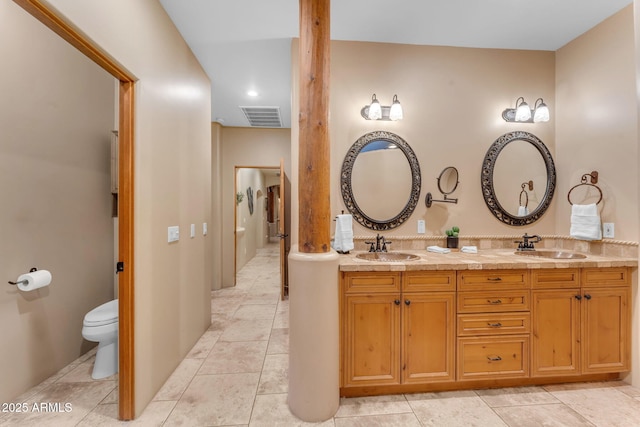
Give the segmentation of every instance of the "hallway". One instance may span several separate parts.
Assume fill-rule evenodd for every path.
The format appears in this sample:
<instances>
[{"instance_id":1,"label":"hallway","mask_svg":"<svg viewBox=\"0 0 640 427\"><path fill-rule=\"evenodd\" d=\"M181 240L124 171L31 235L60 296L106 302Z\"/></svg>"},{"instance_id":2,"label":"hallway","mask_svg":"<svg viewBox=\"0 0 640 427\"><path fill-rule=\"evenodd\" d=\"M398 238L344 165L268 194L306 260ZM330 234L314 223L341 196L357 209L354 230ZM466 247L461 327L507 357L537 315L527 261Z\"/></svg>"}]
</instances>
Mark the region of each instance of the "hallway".
<instances>
[{"instance_id":1,"label":"hallway","mask_svg":"<svg viewBox=\"0 0 640 427\"><path fill-rule=\"evenodd\" d=\"M238 275L237 287L212 292L212 325L188 354L139 418L131 423L118 423L115 387L115 376L102 381L92 381L89 376L94 356L92 351L15 401L29 404L44 402L71 403L72 411L64 413L0 413L0 426L28 425L39 426L109 426L113 425L146 426L287 426L306 425L291 414L286 403L288 386L288 301L279 300L279 248L275 244L260 250ZM430 393L343 399L335 418L318 425L339 427L358 426L482 426L493 427L554 426L587 427L636 426L640 417L640 390L619 382L611 382L488 390Z\"/></svg>"}]
</instances>

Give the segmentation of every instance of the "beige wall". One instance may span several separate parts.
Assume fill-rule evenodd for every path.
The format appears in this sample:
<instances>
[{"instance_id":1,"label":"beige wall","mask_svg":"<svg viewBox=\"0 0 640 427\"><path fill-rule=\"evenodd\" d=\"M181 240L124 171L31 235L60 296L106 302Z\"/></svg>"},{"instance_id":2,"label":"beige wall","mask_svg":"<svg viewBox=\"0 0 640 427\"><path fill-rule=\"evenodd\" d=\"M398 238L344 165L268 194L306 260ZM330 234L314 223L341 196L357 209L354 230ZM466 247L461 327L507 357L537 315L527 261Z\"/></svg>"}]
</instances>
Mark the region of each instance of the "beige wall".
<instances>
[{"instance_id":1,"label":"beige wall","mask_svg":"<svg viewBox=\"0 0 640 427\"><path fill-rule=\"evenodd\" d=\"M222 171L222 127L219 123L211 122L212 143L211 148L211 173L212 177L211 188L211 207L212 211L211 226L211 230L207 243L210 247L207 253L211 254L212 260L210 268L211 279L210 281L212 290L222 289L222 229L223 214L221 169Z\"/></svg>"},{"instance_id":2,"label":"beige wall","mask_svg":"<svg viewBox=\"0 0 640 427\"><path fill-rule=\"evenodd\" d=\"M125 0L102 1L48 0L51 5L122 65L138 78L135 95L135 288L135 410L138 415L210 324L210 277L212 257L205 242L218 230L211 229L208 236L202 236L202 224L211 220L211 104L209 79L157 0L141 0L133 2ZM167 244L167 226L180 225L181 237L179 242ZM189 238L189 227L192 223L197 225L196 238Z\"/></svg>"},{"instance_id":3,"label":"beige wall","mask_svg":"<svg viewBox=\"0 0 640 427\"><path fill-rule=\"evenodd\" d=\"M555 201L545 216L533 226L509 227L496 219L486 207L480 188L481 166L486 152L496 138L510 131L523 130L533 133L540 138L555 156L555 123L521 124L506 123L501 117L503 109L514 106L517 97L522 96L532 105L536 98L543 97L553 112L555 107L555 63L554 52L477 49L334 41L331 45L330 119L331 155L331 202L333 214L338 214L345 208L340 191L340 170L346 152L359 137L374 130L384 130L398 134L411 146L421 164L422 188L419 204L408 222L384 235L415 235L419 218L426 220L426 235L441 235L453 225L460 226L462 234L472 235L537 233L548 234L554 231ZM439 197L436 180L442 169L454 165L460 172L460 185L452 196L459 199L459 204L435 204L428 210L424 203L425 194L430 191ZM396 93L405 111L405 119L399 122L367 121L360 116L360 109L370 102L373 92L384 106L389 104ZM372 235L372 231L355 223L355 235ZM384 203L384 197L374 191L369 194L378 203ZM391 170L375 170L375 174L393 174ZM294 45L294 77L298 50ZM296 82L293 87L295 101L298 89Z\"/></svg>"},{"instance_id":4,"label":"beige wall","mask_svg":"<svg viewBox=\"0 0 640 427\"><path fill-rule=\"evenodd\" d=\"M284 159L285 174L290 177L291 171L291 142L289 129L242 128L222 127L221 136L221 168L214 172L213 181L219 180L222 184L222 198L220 202L222 209L222 287L234 286L234 212L235 196L234 192L235 166L268 167L279 167L281 158ZM242 204L246 204L246 198Z\"/></svg>"},{"instance_id":5,"label":"beige wall","mask_svg":"<svg viewBox=\"0 0 640 427\"><path fill-rule=\"evenodd\" d=\"M9 402L23 392L52 375L95 345L83 339L81 333L84 315L93 308L113 298L114 240L110 187L110 140L116 102L115 79L42 25L13 2L0 2L0 55L6 65L0 68L0 130L0 180L2 237L0 241L0 274L2 278L0 301L0 402ZM50 287L24 293L8 283L32 267L49 270L53 278Z\"/></svg>"},{"instance_id":6,"label":"beige wall","mask_svg":"<svg viewBox=\"0 0 640 427\"><path fill-rule=\"evenodd\" d=\"M613 222L615 226L615 238L621 240L638 241L638 205L638 104L636 92L636 81L633 12L633 7L629 6L556 52L556 102L557 108L555 113L557 166L559 178L556 217L556 234L569 235L571 209L567 199L569 189L580 182L581 176L594 170L599 172L598 186L602 189L604 198L600 205L602 222ZM571 195L574 203L582 202L578 189ZM594 202L598 199L588 198L584 202Z\"/></svg>"}]
</instances>

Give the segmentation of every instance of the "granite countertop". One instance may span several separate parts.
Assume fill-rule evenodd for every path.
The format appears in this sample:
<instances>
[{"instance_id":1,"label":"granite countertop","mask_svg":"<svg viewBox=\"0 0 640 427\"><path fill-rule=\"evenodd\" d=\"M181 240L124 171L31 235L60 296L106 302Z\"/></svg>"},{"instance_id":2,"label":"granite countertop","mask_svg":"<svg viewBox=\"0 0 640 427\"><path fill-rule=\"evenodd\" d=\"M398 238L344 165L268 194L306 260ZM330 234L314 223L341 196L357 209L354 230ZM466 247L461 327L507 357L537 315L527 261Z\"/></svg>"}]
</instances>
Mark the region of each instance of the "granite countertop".
<instances>
[{"instance_id":1,"label":"granite countertop","mask_svg":"<svg viewBox=\"0 0 640 427\"><path fill-rule=\"evenodd\" d=\"M579 259L556 259L519 255L514 253L514 249L479 249L477 254L464 253L454 250L447 254L434 253L423 250L403 250L398 252L414 254L419 256L420 260L391 262L373 261L358 259L356 255L363 252L356 252L340 255L339 271L408 271L431 270L470 270L493 269L522 269L608 267L638 267L638 259L634 257L626 257L584 254L587 258Z\"/></svg>"}]
</instances>

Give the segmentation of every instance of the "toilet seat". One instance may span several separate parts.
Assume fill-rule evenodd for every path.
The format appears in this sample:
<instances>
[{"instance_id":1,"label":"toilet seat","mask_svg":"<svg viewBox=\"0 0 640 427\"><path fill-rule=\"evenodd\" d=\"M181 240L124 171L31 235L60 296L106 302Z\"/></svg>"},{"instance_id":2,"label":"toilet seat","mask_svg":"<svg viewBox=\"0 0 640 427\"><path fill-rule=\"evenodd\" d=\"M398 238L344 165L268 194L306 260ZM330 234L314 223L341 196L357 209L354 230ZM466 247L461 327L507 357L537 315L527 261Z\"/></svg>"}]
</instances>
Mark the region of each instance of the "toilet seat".
<instances>
[{"instance_id":1,"label":"toilet seat","mask_svg":"<svg viewBox=\"0 0 640 427\"><path fill-rule=\"evenodd\" d=\"M83 323L83 326L88 327L94 327L112 324L118 322L118 300L116 299L98 306L85 315Z\"/></svg>"}]
</instances>

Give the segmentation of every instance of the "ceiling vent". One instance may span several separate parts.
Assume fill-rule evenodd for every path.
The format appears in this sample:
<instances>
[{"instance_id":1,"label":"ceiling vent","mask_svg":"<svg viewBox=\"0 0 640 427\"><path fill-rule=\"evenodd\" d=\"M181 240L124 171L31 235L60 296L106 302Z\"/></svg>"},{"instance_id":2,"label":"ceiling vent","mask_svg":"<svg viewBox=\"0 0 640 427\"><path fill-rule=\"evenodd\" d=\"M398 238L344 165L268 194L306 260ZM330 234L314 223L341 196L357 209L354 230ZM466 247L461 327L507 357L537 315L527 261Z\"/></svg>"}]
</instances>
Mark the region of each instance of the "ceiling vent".
<instances>
[{"instance_id":1,"label":"ceiling vent","mask_svg":"<svg viewBox=\"0 0 640 427\"><path fill-rule=\"evenodd\" d=\"M264 127L281 128L282 124L279 107L268 107L240 106L251 127Z\"/></svg>"}]
</instances>

